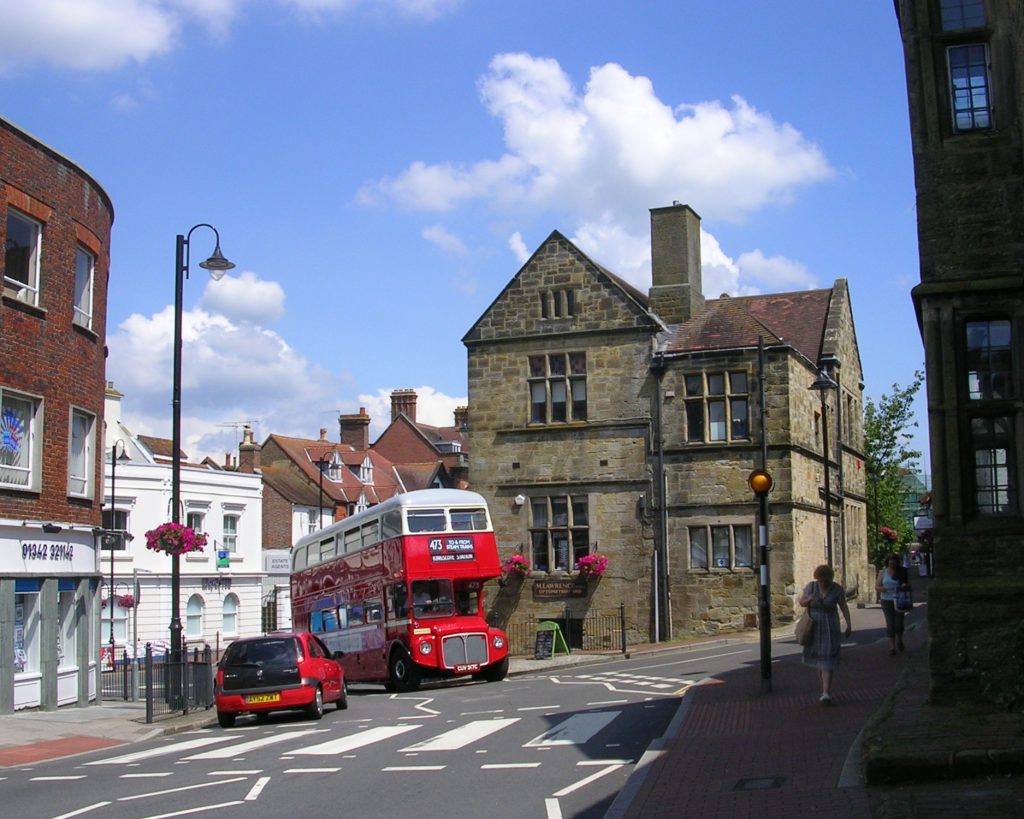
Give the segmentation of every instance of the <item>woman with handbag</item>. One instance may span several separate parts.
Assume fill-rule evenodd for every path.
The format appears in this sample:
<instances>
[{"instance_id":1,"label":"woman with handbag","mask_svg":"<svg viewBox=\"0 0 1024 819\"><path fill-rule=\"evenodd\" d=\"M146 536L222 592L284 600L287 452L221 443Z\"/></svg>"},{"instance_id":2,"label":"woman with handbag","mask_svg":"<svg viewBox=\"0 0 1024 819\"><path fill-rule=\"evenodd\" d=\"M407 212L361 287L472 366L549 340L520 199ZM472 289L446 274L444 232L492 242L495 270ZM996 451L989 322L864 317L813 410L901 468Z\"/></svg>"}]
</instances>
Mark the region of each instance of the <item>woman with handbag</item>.
<instances>
[{"instance_id":1,"label":"woman with handbag","mask_svg":"<svg viewBox=\"0 0 1024 819\"><path fill-rule=\"evenodd\" d=\"M852 632L852 624L845 589L834 581L834 570L829 566L824 564L817 567L813 572L814 581L807 585L798 599L800 605L807 608L813 621L813 640L803 648L803 663L818 669L822 692L819 701L825 705L831 705L833 701L830 690L834 671L840 657L841 637L839 617L839 610L843 613L846 623L845 635L849 637Z\"/></svg>"},{"instance_id":2,"label":"woman with handbag","mask_svg":"<svg viewBox=\"0 0 1024 819\"><path fill-rule=\"evenodd\" d=\"M895 554L888 558L886 567L879 572L876 581L876 590L879 594L879 598L885 620L887 636L890 642L890 655L895 655L898 651L902 652L904 648L903 640L905 611L898 609L896 603L898 595L902 587L909 587L909 579L908 574L902 566L900 560Z\"/></svg>"}]
</instances>

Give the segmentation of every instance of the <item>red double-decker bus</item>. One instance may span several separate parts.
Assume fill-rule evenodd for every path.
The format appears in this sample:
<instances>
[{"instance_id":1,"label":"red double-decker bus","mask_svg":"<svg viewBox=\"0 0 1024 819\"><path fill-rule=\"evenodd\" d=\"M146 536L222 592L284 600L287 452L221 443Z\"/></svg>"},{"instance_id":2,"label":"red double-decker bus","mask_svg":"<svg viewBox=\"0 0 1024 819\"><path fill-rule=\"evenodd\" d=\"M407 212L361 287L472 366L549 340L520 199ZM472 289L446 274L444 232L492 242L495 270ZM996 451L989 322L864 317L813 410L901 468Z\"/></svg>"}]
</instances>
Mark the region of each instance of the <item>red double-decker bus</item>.
<instances>
[{"instance_id":1,"label":"red double-decker bus","mask_svg":"<svg viewBox=\"0 0 1024 819\"><path fill-rule=\"evenodd\" d=\"M508 673L507 635L485 623L484 582L501 574L496 542L484 497L474 492L449 489L428 489L402 494L302 538L293 548L291 585L293 627L314 632L333 651L341 651L347 681L383 682L389 690L414 691L422 679L471 675L491 682L503 679Z\"/></svg>"}]
</instances>

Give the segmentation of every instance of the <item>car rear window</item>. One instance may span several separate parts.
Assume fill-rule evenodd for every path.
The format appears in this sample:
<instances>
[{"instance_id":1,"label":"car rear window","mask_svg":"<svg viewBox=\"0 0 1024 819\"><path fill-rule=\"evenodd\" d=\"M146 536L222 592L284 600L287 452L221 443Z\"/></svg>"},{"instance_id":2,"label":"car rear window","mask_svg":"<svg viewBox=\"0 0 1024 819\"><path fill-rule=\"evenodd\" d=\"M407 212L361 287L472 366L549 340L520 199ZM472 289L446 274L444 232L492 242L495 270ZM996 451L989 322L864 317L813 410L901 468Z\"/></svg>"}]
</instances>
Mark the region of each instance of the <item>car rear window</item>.
<instances>
[{"instance_id":1,"label":"car rear window","mask_svg":"<svg viewBox=\"0 0 1024 819\"><path fill-rule=\"evenodd\" d=\"M246 641L231 645L226 653L225 664L230 666L234 665L257 664L262 666L283 665L290 665L296 662L296 647L294 638L277 638L264 640Z\"/></svg>"}]
</instances>

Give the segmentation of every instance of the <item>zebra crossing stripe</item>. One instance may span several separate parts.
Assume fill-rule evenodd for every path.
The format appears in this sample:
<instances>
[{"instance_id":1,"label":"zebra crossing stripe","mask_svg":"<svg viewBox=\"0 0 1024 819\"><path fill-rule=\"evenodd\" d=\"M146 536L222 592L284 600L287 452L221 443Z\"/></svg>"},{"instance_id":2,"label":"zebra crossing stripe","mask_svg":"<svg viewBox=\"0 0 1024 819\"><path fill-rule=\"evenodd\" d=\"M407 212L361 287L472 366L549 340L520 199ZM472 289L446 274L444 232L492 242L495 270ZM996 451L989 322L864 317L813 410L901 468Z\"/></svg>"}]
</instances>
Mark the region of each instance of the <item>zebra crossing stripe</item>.
<instances>
[{"instance_id":1,"label":"zebra crossing stripe","mask_svg":"<svg viewBox=\"0 0 1024 819\"><path fill-rule=\"evenodd\" d=\"M352 735L289 751L289 755L331 755L343 753L402 734L420 727L419 725L399 725L397 726L385 726L369 729Z\"/></svg>"},{"instance_id":2,"label":"zebra crossing stripe","mask_svg":"<svg viewBox=\"0 0 1024 819\"><path fill-rule=\"evenodd\" d=\"M103 765L132 763L163 755L168 755L234 739L234 735L224 734L225 735L207 736L185 741L163 745L148 750L125 754L106 759L98 760L86 763L86 765Z\"/></svg>"},{"instance_id":3,"label":"zebra crossing stripe","mask_svg":"<svg viewBox=\"0 0 1024 819\"><path fill-rule=\"evenodd\" d=\"M583 744L618 716L621 711L607 711L579 714L574 716L526 743L523 747L544 747Z\"/></svg>"},{"instance_id":4,"label":"zebra crossing stripe","mask_svg":"<svg viewBox=\"0 0 1024 819\"><path fill-rule=\"evenodd\" d=\"M427 751L458 750L473 742L480 740L520 720L517 718L505 718L492 720L478 720L407 747L400 749L399 753Z\"/></svg>"},{"instance_id":5,"label":"zebra crossing stripe","mask_svg":"<svg viewBox=\"0 0 1024 819\"><path fill-rule=\"evenodd\" d=\"M235 757L270 745L325 732L329 729L316 729L288 733L274 734L234 745L214 749L185 757L186 761L221 759Z\"/></svg>"}]
</instances>

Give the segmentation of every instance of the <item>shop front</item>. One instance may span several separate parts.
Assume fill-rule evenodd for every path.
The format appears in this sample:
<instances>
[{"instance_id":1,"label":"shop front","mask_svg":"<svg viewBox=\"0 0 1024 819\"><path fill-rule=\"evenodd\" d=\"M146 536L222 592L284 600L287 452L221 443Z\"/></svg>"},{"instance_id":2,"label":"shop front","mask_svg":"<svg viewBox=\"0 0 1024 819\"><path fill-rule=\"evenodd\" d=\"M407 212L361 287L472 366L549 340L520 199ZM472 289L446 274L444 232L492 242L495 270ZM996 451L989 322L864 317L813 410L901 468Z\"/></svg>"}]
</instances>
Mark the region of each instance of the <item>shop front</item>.
<instances>
[{"instance_id":1,"label":"shop front","mask_svg":"<svg viewBox=\"0 0 1024 819\"><path fill-rule=\"evenodd\" d=\"M75 528L53 525L0 521L0 656L11 658L0 665L0 714L28 708L51 710L67 705L85 705L96 699L99 638L99 576L95 537L91 528Z\"/></svg>"}]
</instances>

